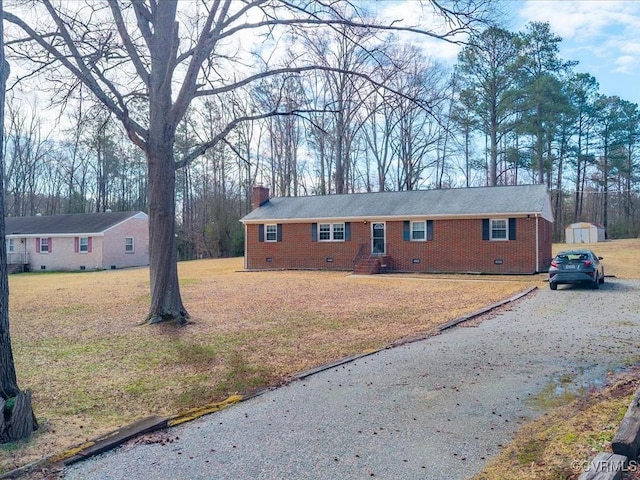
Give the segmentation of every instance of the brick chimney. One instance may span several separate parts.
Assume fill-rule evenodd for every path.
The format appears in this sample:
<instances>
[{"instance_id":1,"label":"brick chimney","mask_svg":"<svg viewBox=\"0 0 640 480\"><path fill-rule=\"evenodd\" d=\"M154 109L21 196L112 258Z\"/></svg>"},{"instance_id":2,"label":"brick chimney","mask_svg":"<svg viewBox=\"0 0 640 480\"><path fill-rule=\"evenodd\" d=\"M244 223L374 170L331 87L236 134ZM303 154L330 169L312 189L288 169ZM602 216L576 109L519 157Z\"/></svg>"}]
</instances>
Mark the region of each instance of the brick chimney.
<instances>
[{"instance_id":1,"label":"brick chimney","mask_svg":"<svg viewBox=\"0 0 640 480\"><path fill-rule=\"evenodd\" d=\"M268 188L261 185L253 186L252 209L254 210L259 207L265 203L269 200L269 193L270 193Z\"/></svg>"}]
</instances>

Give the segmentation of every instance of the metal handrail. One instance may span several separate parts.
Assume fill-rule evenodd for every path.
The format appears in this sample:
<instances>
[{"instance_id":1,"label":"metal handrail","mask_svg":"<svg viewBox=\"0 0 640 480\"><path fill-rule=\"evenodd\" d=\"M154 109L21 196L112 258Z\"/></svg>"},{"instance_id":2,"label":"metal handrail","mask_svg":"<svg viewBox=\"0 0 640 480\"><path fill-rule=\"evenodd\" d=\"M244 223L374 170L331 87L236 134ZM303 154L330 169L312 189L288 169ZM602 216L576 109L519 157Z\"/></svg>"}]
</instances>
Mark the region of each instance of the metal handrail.
<instances>
[{"instance_id":1,"label":"metal handrail","mask_svg":"<svg viewBox=\"0 0 640 480\"><path fill-rule=\"evenodd\" d=\"M356 254L353 259L353 263L354 265L358 264L364 255L364 251L366 247L366 244L360 244L359 248Z\"/></svg>"}]
</instances>

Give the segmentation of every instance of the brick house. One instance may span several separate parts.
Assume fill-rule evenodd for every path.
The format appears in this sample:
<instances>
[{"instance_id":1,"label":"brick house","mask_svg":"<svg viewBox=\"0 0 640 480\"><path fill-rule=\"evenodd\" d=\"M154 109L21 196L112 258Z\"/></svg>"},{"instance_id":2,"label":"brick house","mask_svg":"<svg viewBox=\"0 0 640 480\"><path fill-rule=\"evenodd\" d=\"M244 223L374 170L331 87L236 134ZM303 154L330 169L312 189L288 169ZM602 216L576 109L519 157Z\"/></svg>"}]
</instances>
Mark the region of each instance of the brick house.
<instances>
[{"instance_id":1,"label":"brick house","mask_svg":"<svg viewBox=\"0 0 640 480\"><path fill-rule=\"evenodd\" d=\"M322 269L353 270L359 273L376 273L382 271L413 272L466 272L500 274L530 274L546 270L551 260L553 217L549 195L545 185L508 186L297 197L269 198L269 190L261 185L253 189L253 210L240 220L245 226L245 270L275 269Z\"/></svg>"},{"instance_id":2,"label":"brick house","mask_svg":"<svg viewBox=\"0 0 640 480\"><path fill-rule=\"evenodd\" d=\"M7 253L7 262L11 271L28 270L34 271L47 270L99 270L149 265L148 245L149 241L148 216L142 212L104 212L106 213L68 214L49 216L9 217L5 218L5 226Z\"/></svg>"}]
</instances>

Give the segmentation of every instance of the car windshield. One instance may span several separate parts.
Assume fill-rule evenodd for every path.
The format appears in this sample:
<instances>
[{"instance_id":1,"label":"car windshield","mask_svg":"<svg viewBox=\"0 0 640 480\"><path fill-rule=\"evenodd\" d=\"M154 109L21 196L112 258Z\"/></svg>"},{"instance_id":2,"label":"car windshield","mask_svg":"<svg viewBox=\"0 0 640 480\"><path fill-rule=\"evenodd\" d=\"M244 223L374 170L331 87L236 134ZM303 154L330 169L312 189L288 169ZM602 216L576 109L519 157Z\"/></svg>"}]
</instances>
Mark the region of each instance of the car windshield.
<instances>
[{"instance_id":1,"label":"car windshield","mask_svg":"<svg viewBox=\"0 0 640 480\"><path fill-rule=\"evenodd\" d=\"M589 259L589 254L582 252L566 252L557 255L556 259L561 262L565 262L575 260L579 260L581 261Z\"/></svg>"}]
</instances>

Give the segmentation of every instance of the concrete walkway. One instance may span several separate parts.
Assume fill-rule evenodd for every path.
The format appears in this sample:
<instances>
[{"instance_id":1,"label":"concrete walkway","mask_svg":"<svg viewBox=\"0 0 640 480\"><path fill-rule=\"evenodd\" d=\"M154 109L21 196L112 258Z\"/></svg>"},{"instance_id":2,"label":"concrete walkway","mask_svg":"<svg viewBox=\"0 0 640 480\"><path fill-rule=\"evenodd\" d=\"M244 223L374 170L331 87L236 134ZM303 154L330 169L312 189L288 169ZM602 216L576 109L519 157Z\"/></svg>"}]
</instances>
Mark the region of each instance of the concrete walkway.
<instances>
[{"instance_id":1,"label":"concrete walkway","mask_svg":"<svg viewBox=\"0 0 640 480\"><path fill-rule=\"evenodd\" d=\"M184 425L149 436L66 469L65 479L272 479L276 480L326 479L465 479L480 471L487 460L498 453L522 423L540 414L541 399L563 388L579 388L603 382L608 371L621 367L640 353L640 281L607 280L600 290L561 286L555 293L545 288L473 326L459 326L429 339L392 349L320 373Z\"/></svg>"}]
</instances>

